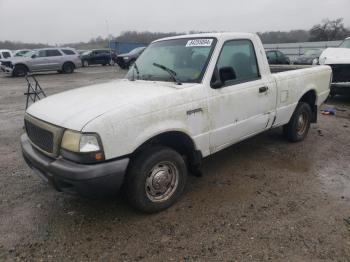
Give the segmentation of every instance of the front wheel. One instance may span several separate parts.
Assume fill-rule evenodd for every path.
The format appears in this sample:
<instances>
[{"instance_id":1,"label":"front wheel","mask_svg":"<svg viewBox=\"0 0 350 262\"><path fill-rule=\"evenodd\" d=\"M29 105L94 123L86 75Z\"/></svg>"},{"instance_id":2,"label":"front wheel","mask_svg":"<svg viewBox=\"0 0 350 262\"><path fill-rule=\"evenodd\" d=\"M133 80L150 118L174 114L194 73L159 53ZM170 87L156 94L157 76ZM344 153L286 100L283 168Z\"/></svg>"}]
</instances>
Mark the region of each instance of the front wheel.
<instances>
[{"instance_id":1,"label":"front wheel","mask_svg":"<svg viewBox=\"0 0 350 262\"><path fill-rule=\"evenodd\" d=\"M302 141L307 135L310 127L312 112L309 104L303 102L299 102L289 122L289 123L284 126L283 127L283 131L286 138L291 141L294 142Z\"/></svg>"},{"instance_id":2,"label":"front wheel","mask_svg":"<svg viewBox=\"0 0 350 262\"><path fill-rule=\"evenodd\" d=\"M25 76L28 72L28 68L26 66L22 65L16 65L14 68L12 75L16 77L23 76Z\"/></svg>"},{"instance_id":3,"label":"front wheel","mask_svg":"<svg viewBox=\"0 0 350 262\"><path fill-rule=\"evenodd\" d=\"M131 163L126 179L126 192L128 200L133 207L144 212L151 213L158 212L169 207L180 197L184 190L187 179L187 168L184 160L181 155L171 148L159 146L147 149L136 156L136 157Z\"/></svg>"}]
</instances>

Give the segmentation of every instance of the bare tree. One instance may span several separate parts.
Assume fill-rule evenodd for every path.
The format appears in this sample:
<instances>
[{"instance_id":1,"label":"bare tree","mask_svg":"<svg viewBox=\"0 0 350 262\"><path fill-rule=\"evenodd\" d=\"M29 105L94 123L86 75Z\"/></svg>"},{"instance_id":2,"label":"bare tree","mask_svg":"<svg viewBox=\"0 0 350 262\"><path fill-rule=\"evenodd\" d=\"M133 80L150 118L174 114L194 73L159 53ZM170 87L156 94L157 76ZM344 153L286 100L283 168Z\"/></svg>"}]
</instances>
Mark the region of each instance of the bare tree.
<instances>
[{"instance_id":1,"label":"bare tree","mask_svg":"<svg viewBox=\"0 0 350 262\"><path fill-rule=\"evenodd\" d=\"M345 28L343 21L343 18L337 18L339 19L332 20L326 19L322 20L322 23L313 26L310 30L310 41L326 41L341 40L345 38L350 32L349 30Z\"/></svg>"}]
</instances>

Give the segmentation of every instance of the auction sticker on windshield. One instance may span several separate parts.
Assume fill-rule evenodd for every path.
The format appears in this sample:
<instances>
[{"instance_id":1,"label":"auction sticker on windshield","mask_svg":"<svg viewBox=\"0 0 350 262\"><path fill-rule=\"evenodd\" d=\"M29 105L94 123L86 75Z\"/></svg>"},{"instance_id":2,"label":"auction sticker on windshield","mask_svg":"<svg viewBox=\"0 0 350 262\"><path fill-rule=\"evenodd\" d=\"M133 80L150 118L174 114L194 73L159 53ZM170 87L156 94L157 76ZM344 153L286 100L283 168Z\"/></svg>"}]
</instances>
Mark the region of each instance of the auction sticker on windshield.
<instances>
[{"instance_id":1,"label":"auction sticker on windshield","mask_svg":"<svg viewBox=\"0 0 350 262\"><path fill-rule=\"evenodd\" d=\"M192 39L187 42L186 47L201 46L211 46L211 45L213 41L213 39Z\"/></svg>"}]
</instances>

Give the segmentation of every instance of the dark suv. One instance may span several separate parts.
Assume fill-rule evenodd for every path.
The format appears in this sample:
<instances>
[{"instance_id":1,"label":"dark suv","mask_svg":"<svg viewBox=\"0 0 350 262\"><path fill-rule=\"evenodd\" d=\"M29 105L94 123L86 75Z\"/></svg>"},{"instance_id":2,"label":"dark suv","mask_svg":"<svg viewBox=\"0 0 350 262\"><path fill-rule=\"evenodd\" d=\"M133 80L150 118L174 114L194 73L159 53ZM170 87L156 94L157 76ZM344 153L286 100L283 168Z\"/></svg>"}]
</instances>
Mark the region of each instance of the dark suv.
<instances>
[{"instance_id":1,"label":"dark suv","mask_svg":"<svg viewBox=\"0 0 350 262\"><path fill-rule=\"evenodd\" d=\"M130 67L144 51L146 47L139 47L130 51L129 53L121 54L117 56L116 62L122 69L126 69Z\"/></svg>"},{"instance_id":2,"label":"dark suv","mask_svg":"<svg viewBox=\"0 0 350 262\"><path fill-rule=\"evenodd\" d=\"M108 64L109 65L114 65L114 64L116 60L116 54L113 50L107 49L95 49L86 52L81 55L82 65L84 67L86 66L99 64L104 66Z\"/></svg>"},{"instance_id":3,"label":"dark suv","mask_svg":"<svg viewBox=\"0 0 350 262\"><path fill-rule=\"evenodd\" d=\"M277 50L268 50L270 51L266 51L266 55L268 60L268 63L273 65L278 64L290 64L290 59L284 54L281 51Z\"/></svg>"}]
</instances>

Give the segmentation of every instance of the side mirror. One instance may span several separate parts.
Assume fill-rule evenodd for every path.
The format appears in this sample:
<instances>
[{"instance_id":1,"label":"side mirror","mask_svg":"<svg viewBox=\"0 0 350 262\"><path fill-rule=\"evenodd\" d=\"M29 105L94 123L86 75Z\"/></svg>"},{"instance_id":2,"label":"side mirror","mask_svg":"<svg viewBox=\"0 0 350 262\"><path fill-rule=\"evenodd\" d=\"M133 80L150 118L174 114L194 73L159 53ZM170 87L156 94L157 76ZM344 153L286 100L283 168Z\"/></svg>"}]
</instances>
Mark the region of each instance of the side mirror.
<instances>
[{"instance_id":1,"label":"side mirror","mask_svg":"<svg viewBox=\"0 0 350 262\"><path fill-rule=\"evenodd\" d=\"M215 69L214 74L212 80L211 87L215 89L217 89L223 87L227 81L236 79L236 74L233 68L229 66L227 67L223 67L219 69L220 70Z\"/></svg>"},{"instance_id":2,"label":"side mirror","mask_svg":"<svg viewBox=\"0 0 350 262\"><path fill-rule=\"evenodd\" d=\"M218 89L224 86L224 84L221 80L217 80L211 83L211 87L214 89Z\"/></svg>"},{"instance_id":3,"label":"side mirror","mask_svg":"<svg viewBox=\"0 0 350 262\"><path fill-rule=\"evenodd\" d=\"M36 54L34 54L30 57L33 59L37 57Z\"/></svg>"}]
</instances>

